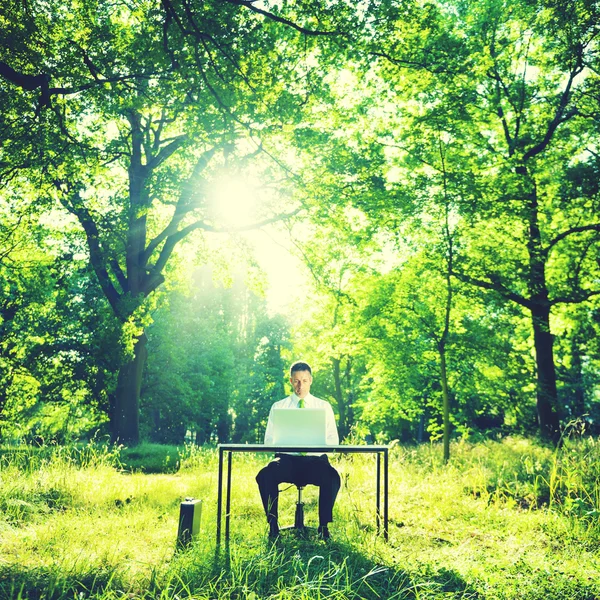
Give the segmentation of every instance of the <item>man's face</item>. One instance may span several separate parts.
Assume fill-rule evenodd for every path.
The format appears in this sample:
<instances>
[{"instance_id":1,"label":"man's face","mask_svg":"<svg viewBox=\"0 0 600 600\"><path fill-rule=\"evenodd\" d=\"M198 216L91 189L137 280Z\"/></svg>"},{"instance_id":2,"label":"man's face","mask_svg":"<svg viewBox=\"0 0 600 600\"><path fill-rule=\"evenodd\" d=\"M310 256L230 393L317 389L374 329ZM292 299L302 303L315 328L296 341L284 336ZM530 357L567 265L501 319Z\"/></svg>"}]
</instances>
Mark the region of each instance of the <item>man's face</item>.
<instances>
[{"instance_id":1,"label":"man's face","mask_svg":"<svg viewBox=\"0 0 600 600\"><path fill-rule=\"evenodd\" d=\"M290 381L295 393L299 398L305 398L309 393L312 381L312 377L309 371L296 371L291 374Z\"/></svg>"}]
</instances>

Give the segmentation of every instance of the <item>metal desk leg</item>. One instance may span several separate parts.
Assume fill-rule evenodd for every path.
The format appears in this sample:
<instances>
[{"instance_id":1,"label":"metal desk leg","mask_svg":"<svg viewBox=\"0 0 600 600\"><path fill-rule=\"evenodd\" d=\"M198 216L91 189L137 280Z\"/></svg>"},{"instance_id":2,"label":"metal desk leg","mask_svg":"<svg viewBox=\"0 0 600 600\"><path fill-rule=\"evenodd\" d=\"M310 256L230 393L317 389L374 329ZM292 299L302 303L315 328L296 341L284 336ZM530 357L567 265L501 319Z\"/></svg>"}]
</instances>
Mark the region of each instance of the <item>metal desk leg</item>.
<instances>
[{"instance_id":1,"label":"metal desk leg","mask_svg":"<svg viewBox=\"0 0 600 600\"><path fill-rule=\"evenodd\" d=\"M222 494L223 472L223 450L219 448L219 455L218 478L218 489L217 512L216 542L217 546L220 544L221 533L222 511Z\"/></svg>"},{"instance_id":2,"label":"metal desk leg","mask_svg":"<svg viewBox=\"0 0 600 600\"><path fill-rule=\"evenodd\" d=\"M377 533L380 534L381 524L381 461L381 453L377 452L376 487L376 517Z\"/></svg>"},{"instance_id":3,"label":"metal desk leg","mask_svg":"<svg viewBox=\"0 0 600 600\"><path fill-rule=\"evenodd\" d=\"M231 482L232 460L232 453L230 450L228 453L227 482L226 509L225 521L226 525L225 530L225 538L226 542L229 542L230 532L231 498Z\"/></svg>"},{"instance_id":4,"label":"metal desk leg","mask_svg":"<svg viewBox=\"0 0 600 600\"><path fill-rule=\"evenodd\" d=\"M387 447L384 452L384 537L385 541L388 541L388 504L389 482L389 477L388 473L389 467L389 455Z\"/></svg>"}]
</instances>

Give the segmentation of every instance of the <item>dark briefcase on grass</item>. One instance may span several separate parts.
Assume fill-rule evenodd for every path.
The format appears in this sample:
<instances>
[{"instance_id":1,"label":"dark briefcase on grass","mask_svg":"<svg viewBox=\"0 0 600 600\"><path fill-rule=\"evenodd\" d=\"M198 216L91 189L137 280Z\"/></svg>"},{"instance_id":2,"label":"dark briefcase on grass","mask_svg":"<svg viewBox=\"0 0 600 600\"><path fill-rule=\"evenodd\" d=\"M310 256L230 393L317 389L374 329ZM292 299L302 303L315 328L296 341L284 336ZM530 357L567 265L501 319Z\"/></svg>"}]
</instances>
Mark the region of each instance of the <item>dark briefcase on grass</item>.
<instances>
[{"instance_id":1,"label":"dark briefcase on grass","mask_svg":"<svg viewBox=\"0 0 600 600\"><path fill-rule=\"evenodd\" d=\"M186 498L180 505L179 526L177 540L179 546L186 546L198 535L200 527L201 510L202 506L202 500L190 498Z\"/></svg>"}]
</instances>

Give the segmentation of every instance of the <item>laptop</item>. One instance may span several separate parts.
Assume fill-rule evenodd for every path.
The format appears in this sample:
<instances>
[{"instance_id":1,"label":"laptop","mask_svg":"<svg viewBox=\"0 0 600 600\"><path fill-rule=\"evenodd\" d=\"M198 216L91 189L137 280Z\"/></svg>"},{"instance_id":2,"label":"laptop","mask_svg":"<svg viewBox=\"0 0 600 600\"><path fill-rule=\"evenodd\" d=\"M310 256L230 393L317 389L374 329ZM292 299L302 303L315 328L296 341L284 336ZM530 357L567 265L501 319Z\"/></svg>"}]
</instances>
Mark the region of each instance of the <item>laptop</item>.
<instances>
[{"instance_id":1,"label":"laptop","mask_svg":"<svg viewBox=\"0 0 600 600\"><path fill-rule=\"evenodd\" d=\"M326 444L326 410L317 408L274 408L272 412L273 428L273 445L282 446L304 445L309 446L321 446Z\"/></svg>"}]
</instances>

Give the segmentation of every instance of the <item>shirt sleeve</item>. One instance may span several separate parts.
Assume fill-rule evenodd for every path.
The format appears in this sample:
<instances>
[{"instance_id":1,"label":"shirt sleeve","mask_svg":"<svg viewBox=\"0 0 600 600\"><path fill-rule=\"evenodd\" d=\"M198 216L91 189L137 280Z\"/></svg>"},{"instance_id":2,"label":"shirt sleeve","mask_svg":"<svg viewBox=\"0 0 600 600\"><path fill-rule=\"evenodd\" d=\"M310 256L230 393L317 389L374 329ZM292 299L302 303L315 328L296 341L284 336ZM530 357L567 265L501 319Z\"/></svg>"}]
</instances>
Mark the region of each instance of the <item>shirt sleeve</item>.
<instances>
[{"instance_id":1,"label":"shirt sleeve","mask_svg":"<svg viewBox=\"0 0 600 600\"><path fill-rule=\"evenodd\" d=\"M326 445L339 445L339 437L337 428L335 420L335 416L331 405L327 402L326 411Z\"/></svg>"}]
</instances>

